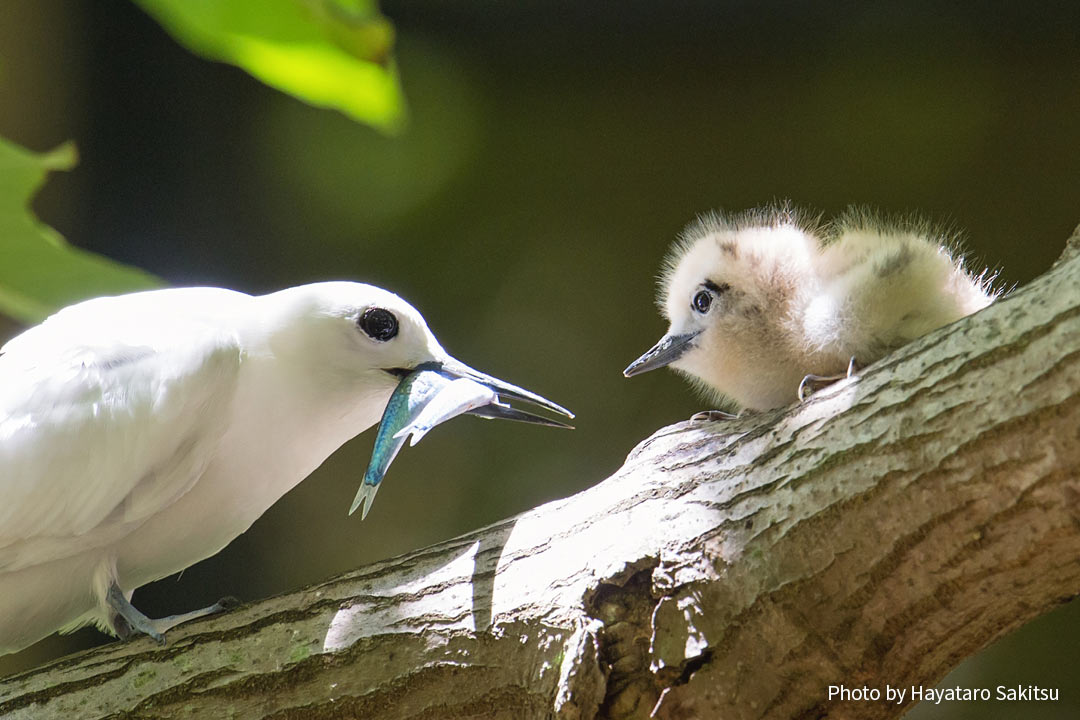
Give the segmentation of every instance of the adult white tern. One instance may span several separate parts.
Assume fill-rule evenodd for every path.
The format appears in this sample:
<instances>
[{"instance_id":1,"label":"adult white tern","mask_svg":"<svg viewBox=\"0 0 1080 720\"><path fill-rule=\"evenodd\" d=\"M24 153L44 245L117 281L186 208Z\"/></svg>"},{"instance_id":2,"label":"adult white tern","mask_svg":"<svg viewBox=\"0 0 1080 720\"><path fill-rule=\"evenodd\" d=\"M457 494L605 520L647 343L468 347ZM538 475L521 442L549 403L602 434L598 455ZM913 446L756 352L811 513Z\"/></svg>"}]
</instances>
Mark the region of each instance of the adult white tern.
<instances>
[{"instance_id":1,"label":"adult white tern","mask_svg":"<svg viewBox=\"0 0 1080 720\"><path fill-rule=\"evenodd\" d=\"M170 289L96 299L71 306L6 343L0 356L0 653L14 652L54 632L91 623L123 637L139 631L159 640L170 626L218 610L219 606L154 621L129 603L135 588L179 571L218 552L347 441L385 417L370 467L353 508L365 499L365 515L384 471L409 433L415 441L433 425L463 412L554 425L562 424L510 407L502 400L523 400L572 418L570 412L538 396L465 366L444 351L417 310L390 292L363 283L335 282L301 286L259 297L217 288Z\"/></svg>"}]
</instances>

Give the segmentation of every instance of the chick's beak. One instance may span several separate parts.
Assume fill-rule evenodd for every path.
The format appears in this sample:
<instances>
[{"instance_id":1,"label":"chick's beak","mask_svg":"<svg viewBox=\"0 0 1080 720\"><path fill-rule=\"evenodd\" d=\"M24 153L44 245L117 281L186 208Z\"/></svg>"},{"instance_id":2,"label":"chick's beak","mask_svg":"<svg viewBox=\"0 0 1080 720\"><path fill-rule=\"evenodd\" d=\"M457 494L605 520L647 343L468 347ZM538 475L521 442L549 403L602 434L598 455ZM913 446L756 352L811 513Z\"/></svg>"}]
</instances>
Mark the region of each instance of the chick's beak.
<instances>
[{"instance_id":1,"label":"chick's beak","mask_svg":"<svg viewBox=\"0 0 1080 720\"><path fill-rule=\"evenodd\" d=\"M361 485L350 509L350 515L363 503L362 518L366 516L376 491L390 464L411 435L410 445L414 445L433 427L460 414L467 413L490 419L506 419L567 429L573 426L510 406L507 401L513 400L525 402L569 418L575 417L570 411L534 393L478 371L449 356L445 360L424 363L406 373L393 392L382 416L370 462Z\"/></svg>"},{"instance_id":2,"label":"chick's beak","mask_svg":"<svg viewBox=\"0 0 1080 720\"><path fill-rule=\"evenodd\" d=\"M694 340L700 332L692 332L678 335L667 334L649 350L629 365L623 372L625 377L630 377L669 365L684 355L693 345Z\"/></svg>"}]
</instances>

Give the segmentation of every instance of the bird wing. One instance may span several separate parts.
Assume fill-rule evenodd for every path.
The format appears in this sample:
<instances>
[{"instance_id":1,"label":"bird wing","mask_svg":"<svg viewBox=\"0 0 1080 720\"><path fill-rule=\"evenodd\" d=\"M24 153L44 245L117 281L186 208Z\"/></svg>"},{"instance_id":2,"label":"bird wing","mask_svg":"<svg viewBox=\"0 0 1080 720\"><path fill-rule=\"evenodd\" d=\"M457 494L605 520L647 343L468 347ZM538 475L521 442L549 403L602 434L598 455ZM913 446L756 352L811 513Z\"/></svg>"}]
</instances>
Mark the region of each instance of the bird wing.
<instances>
[{"instance_id":1,"label":"bird wing","mask_svg":"<svg viewBox=\"0 0 1080 720\"><path fill-rule=\"evenodd\" d=\"M868 364L890 351L930 331L954 321L989 304L992 298L980 281L968 274L943 241L918 228L876 225L863 218L861 224L841 228L833 242L825 247L820 256L818 269L823 287L806 314L808 335L842 356L854 356L861 364Z\"/></svg>"},{"instance_id":2,"label":"bird wing","mask_svg":"<svg viewBox=\"0 0 1080 720\"><path fill-rule=\"evenodd\" d=\"M240 343L223 319L248 296L223 290L180 289L93 300L64 310L7 343L0 356L0 570L11 570L62 557L109 542L176 500L196 482L210 460L226 426L242 355Z\"/></svg>"}]
</instances>

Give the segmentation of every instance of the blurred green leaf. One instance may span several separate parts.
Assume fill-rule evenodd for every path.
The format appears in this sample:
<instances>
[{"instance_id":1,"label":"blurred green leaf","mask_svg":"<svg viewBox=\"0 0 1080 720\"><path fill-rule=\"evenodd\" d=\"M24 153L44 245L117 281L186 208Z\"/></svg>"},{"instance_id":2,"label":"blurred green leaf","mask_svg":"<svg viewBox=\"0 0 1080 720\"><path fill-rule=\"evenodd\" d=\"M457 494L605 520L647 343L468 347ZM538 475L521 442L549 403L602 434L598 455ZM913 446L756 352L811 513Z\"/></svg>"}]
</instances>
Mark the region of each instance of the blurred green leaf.
<instances>
[{"instance_id":1,"label":"blurred green leaf","mask_svg":"<svg viewBox=\"0 0 1080 720\"><path fill-rule=\"evenodd\" d=\"M375 0L134 0L180 42L199 55L238 66L261 81L313 105L337 109L352 118L389 132L399 128L404 116L404 101L391 53L394 39L393 25L378 11Z\"/></svg>"},{"instance_id":2,"label":"blurred green leaf","mask_svg":"<svg viewBox=\"0 0 1080 720\"><path fill-rule=\"evenodd\" d=\"M63 306L88 297L146 289L160 285L160 281L150 274L69 245L58 233L38 220L29 209L29 202L51 170L67 170L75 165L77 158L74 144L67 143L47 153L35 154L0 138L0 312L25 323L36 322Z\"/></svg>"}]
</instances>

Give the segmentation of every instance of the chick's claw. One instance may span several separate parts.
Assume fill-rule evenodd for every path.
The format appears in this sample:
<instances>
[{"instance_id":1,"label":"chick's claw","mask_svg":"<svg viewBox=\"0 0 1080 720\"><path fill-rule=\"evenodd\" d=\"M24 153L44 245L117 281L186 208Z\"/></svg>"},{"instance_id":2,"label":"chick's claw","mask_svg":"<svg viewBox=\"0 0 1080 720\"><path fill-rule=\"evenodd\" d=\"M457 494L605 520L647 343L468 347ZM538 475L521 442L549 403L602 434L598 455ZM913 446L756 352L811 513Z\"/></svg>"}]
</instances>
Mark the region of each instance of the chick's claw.
<instances>
[{"instance_id":1,"label":"chick's claw","mask_svg":"<svg viewBox=\"0 0 1080 720\"><path fill-rule=\"evenodd\" d=\"M721 410L709 410L696 413L690 418L690 423L723 422L738 419L741 415L729 413Z\"/></svg>"},{"instance_id":2,"label":"chick's claw","mask_svg":"<svg viewBox=\"0 0 1080 720\"><path fill-rule=\"evenodd\" d=\"M805 375L799 385L797 394L799 401L804 401L811 395L838 381L850 378L857 372L859 368L856 362L856 358L852 356L849 361L846 373L834 375L824 376L811 374Z\"/></svg>"}]
</instances>

